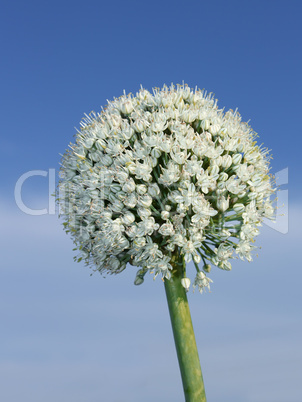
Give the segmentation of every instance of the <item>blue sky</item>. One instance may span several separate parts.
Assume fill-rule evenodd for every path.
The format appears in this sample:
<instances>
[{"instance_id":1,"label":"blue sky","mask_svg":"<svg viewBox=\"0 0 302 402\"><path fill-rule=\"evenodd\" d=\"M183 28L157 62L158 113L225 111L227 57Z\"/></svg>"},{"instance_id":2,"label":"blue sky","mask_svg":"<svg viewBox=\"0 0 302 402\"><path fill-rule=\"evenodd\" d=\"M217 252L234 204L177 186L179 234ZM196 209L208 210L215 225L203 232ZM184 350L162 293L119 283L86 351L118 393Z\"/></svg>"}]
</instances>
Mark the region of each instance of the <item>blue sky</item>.
<instances>
[{"instance_id":1,"label":"blue sky","mask_svg":"<svg viewBox=\"0 0 302 402\"><path fill-rule=\"evenodd\" d=\"M0 19L1 49L0 72L1 155L0 226L1 247L0 294L0 399L9 402L95 401L114 402L181 402L183 398L180 378L162 282L149 279L140 287L133 287L134 272L131 267L118 277L90 276L87 268L73 262L72 243L64 233L56 215L29 216L19 210L14 199L14 188L20 176L31 170L58 170L60 157L72 140L83 114L96 110L124 90L135 93L141 84L148 89L165 84L184 82L215 93L221 107L237 109L259 135L259 141L273 151L272 173L288 168L289 178L282 188L289 195L288 234L265 226L257 242L262 248L252 264L235 262L232 272L213 271L213 291L207 295L189 294L192 314L208 398L212 402L300 402L302 357L301 282L300 258L302 213L301 192L301 92L302 88L301 21L301 1L198 1L176 2L162 0L150 3L134 1L109 3L96 1L2 2ZM25 203L32 208L48 208L48 177L36 176L24 182L22 197ZM278 229L285 232L287 217Z\"/></svg>"}]
</instances>

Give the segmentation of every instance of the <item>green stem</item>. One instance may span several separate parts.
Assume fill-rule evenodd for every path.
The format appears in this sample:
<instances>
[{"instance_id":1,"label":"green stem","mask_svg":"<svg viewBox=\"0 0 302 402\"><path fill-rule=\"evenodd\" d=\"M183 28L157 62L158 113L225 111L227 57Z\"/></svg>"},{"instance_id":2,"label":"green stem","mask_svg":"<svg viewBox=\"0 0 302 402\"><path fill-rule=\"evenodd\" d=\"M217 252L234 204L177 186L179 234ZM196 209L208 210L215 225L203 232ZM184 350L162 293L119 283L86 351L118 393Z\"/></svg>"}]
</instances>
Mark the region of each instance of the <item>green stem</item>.
<instances>
[{"instance_id":1,"label":"green stem","mask_svg":"<svg viewBox=\"0 0 302 402\"><path fill-rule=\"evenodd\" d=\"M186 402L206 402L206 399L203 380L196 343L191 318L189 307L185 290L181 284L181 274L180 269L175 269L170 280L164 280L167 299L171 321L178 359L179 363Z\"/></svg>"}]
</instances>

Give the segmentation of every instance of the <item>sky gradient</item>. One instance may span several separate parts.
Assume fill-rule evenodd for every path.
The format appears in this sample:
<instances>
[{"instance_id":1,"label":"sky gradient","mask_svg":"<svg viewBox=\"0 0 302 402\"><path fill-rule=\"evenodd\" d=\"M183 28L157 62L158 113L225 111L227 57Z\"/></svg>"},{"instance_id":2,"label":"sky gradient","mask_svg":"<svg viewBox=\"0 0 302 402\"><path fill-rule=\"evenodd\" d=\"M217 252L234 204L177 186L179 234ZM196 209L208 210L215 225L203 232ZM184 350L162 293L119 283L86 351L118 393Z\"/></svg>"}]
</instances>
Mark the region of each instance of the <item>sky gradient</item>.
<instances>
[{"instance_id":1,"label":"sky gradient","mask_svg":"<svg viewBox=\"0 0 302 402\"><path fill-rule=\"evenodd\" d=\"M96 1L2 2L0 20L1 53L0 68L1 159L0 222L1 259L0 280L0 399L6 402L100 402L183 402L181 382L163 286L159 277L154 283L150 275L141 287L134 287L135 268L129 267L120 276L103 278L95 273L91 278L88 268L73 262L72 242L64 233L56 214L29 216L17 207L13 192L20 176L32 170L48 173L52 168L57 178L60 156L71 142L83 115L93 110L98 111L109 100L125 92L138 92L140 85L150 90L166 84L183 82L215 93L220 108L237 109L259 135L259 142L273 151L272 171L282 179L280 198L288 214L273 228L264 225L256 244L262 247L251 264L235 261L231 273L212 269L213 290L210 294L189 293L189 299L207 394L209 402L300 402L302 373L301 266L300 260L302 212L301 192L301 92L302 88L301 21L301 1L200 1L174 2L168 0L149 3L134 1L109 3ZM24 204L31 208L49 208L49 176L35 176L23 182L22 195ZM288 184L285 173L276 173L288 168Z\"/></svg>"}]
</instances>

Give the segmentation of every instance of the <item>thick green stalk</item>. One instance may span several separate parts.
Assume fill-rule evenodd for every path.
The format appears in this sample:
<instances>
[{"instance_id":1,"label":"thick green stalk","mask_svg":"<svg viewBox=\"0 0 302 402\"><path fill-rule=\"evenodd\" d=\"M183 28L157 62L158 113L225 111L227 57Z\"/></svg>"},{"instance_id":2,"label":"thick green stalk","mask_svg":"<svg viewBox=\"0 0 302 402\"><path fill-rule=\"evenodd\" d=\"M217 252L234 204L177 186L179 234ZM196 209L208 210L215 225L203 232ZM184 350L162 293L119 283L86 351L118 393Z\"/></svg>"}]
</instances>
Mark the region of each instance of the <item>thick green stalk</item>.
<instances>
[{"instance_id":1,"label":"thick green stalk","mask_svg":"<svg viewBox=\"0 0 302 402\"><path fill-rule=\"evenodd\" d=\"M186 292L181 283L181 276L178 270L174 270L170 280L165 279L164 281L170 316L177 353L181 374L186 402L206 402L206 399L203 380L195 338L191 318Z\"/></svg>"}]
</instances>

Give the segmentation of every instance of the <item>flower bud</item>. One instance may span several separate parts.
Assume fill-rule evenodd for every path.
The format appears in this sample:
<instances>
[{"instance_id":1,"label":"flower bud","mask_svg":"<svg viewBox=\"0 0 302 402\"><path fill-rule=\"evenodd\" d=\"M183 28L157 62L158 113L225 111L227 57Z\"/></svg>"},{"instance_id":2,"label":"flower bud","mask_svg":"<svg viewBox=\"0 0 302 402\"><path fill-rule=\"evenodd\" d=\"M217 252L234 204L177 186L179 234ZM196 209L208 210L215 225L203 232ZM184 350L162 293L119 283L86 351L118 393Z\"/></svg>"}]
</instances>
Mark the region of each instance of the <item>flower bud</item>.
<instances>
[{"instance_id":1,"label":"flower bud","mask_svg":"<svg viewBox=\"0 0 302 402\"><path fill-rule=\"evenodd\" d=\"M134 225L129 226L126 230L125 233L126 233L128 237L133 238L135 238L137 235L138 230L137 226L133 224Z\"/></svg>"},{"instance_id":2,"label":"flower bud","mask_svg":"<svg viewBox=\"0 0 302 402\"><path fill-rule=\"evenodd\" d=\"M213 159L210 160L210 165L214 165L216 164L217 166L221 166L223 160L221 155L220 154L217 158Z\"/></svg>"},{"instance_id":3,"label":"flower bud","mask_svg":"<svg viewBox=\"0 0 302 402\"><path fill-rule=\"evenodd\" d=\"M146 238L144 237L136 237L133 243L135 244L135 246L140 248L145 246L146 244Z\"/></svg>"},{"instance_id":4,"label":"flower bud","mask_svg":"<svg viewBox=\"0 0 302 402\"><path fill-rule=\"evenodd\" d=\"M201 128L205 131L209 129L210 125L210 121L206 119L204 120L202 120L200 124Z\"/></svg>"},{"instance_id":5,"label":"flower bud","mask_svg":"<svg viewBox=\"0 0 302 402\"><path fill-rule=\"evenodd\" d=\"M97 152L89 152L89 157L93 162L97 162L101 161L102 157L101 159L101 155ZM111 159L110 156L109 158ZM109 164L111 164L110 162Z\"/></svg>"},{"instance_id":6,"label":"flower bud","mask_svg":"<svg viewBox=\"0 0 302 402\"><path fill-rule=\"evenodd\" d=\"M246 195L246 191L242 191L238 193L238 197L241 198L242 198Z\"/></svg>"},{"instance_id":7,"label":"flower bud","mask_svg":"<svg viewBox=\"0 0 302 402\"><path fill-rule=\"evenodd\" d=\"M158 185L156 184L158 183L151 183L148 188L148 192L150 195L150 196L154 198L160 194L160 190Z\"/></svg>"},{"instance_id":8,"label":"flower bud","mask_svg":"<svg viewBox=\"0 0 302 402\"><path fill-rule=\"evenodd\" d=\"M272 218L270 217L274 216L275 210L272 205L267 204L266 206L265 204L264 211L264 216L268 218Z\"/></svg>"},{"instance_id":9,"label":"flower bud","mask_svg":"<svg viewBox=\"0 0 302 402\"><path fill-rule=\"evenodd\" d=\"M185 288L186 292L188 292L190 285L190 279L188 278L182 278L181 281L182 286Z\"/></svg>"},{"instance_id":10,"label":"flower bud","mask_svg":"<svg viewBox=\"0 0 302 402\"><path fill-rule=\"evenodd\" d=\"M137 197L135 193L130 193L123 201L124 205L130 208L134 208L136 206L138 199L137 201Z\"/></svg>"},{"instance_id":11,"label":"flower bud","mask_svg":"<svg viewBox=\"0 0 302 402\"><path fill-rule=\"evenodd\" d=\"M139 285L143 283L144 282L144 278L145 272L143 270L139 270L136 275L134 282L135 285Z\"/></svg>"},{"instance_id":12,"label":"flower bud","mask_svg":"<svg viewBox=\"0 0 302 402\"><path fill-rule=\"evenodd\" d=\"M175 249L175 244L171 243L169 243L166 247L167 250L173 252Z\"/></svg>"},{"instance_id":13,"label":"flower bud","mask_svg":"<svg viewBox=\"0 0 302 402\"><path fill-rule=\"evenodd\" d=\"M111 207L112 211L117 212L121 212L123 210L124 206L124 204L116 198L114 197L111 194L109 195L111 203Z\"/></svg>"},{"instance_id":14,"label":"flower bud","mask_svg":"<svg viewBox=\"0 0 302 402\"><path fill-rule=\"evenodd\" d=\"M153 148L151 152L151 156L155 158L159 158L161 155L161 150L157 148Z\"/></svg>"},{"instance_id":15,"label":"flower bud","mask_svg":"<svg viewBox=\"0 0 302 402\"><path fill-rule=\"evenodd\" d=\"M134 279L134 284L136 285L140 285L144 282L144 278L140 277L141 276L136 276L135 281Z\"/></svg>"},{"instance_id":16,"label":"flower bud","mask_svg":"<svg viewBox=\"0 0 302 402\"><path fill-rule=\"evenodd\" d=\"M147 191L147 186L142 184L138 184L140 185L136 185L136 192L140 195L142 195L146 193Z\"/></svg>"},{"instance_id":17,"label":"flower bud","mask_svg":"<svg viewBox=\"0 0 302 402\"><path fill-rule=\"evenodd\" d=\"M109 155L105 154L100 157L100 162L105 166L109 166L111 165L113 161L111 157Z\"/></svg>"},{"instance_id":18,"label":"flower bud","mask_svg":"<svg viewBox=\"0 0 302 402\"><path fill-rule=\"evenodd\" d=\"M212 135L216 135L219 131L220 129L220 125L218 124L213 124L209 127L208 131L209 129L209 131Z\"/></svg>"},{"instance_id":19,"label":"flower bud","mask_svg":"<svg viewBox=\"0 0 302 402\"><path fill-rule=\"evenodd\" d=\"M227 210L229 207L229 198L226 199L224 196L219 196L217 200L217 206L219 210L223 212Z\"/></svg>"},{"instance_id":20,"label":"flower bud","mask_svg":"<svg viewBox=\"0 0 302 402\"><path fill-rule=\"evenodd\" d=\"M230 231L226 229L223 229L220 233L220 235L222 239L223 240L224 240L228 239L231 235Z\"/></svg>"},{"instance_id":21,"label":"flower bud","mask_svg":"<svg viewBox=\"0 0 302 402\"><path fill-rule=\"evenodd\" d=\"M91 137L86 137L82 142L83 147L87 149L93 148L91 147L93 146L95 142L95 138Z\"/></svg>"},{"instance_id":22,"label":"flower bud","mask_svg":"<svg viewBox=\"0 0 302 402\"><path fill-rule=\"evenodd\" d=\"M144 207L145 208L149 208L152 203L152 198L149 194L145 194L139 197L139 199L138 204Z\"/></svg>"},{"instance_id":23,"label":"flower bud","mask_svg":"<svg viewBox=\"0 0 302 402\"><path fill-rule=\"evenodd\" d=\"M195 254L193 257L194 262L198 264L198 262L199 264L201 260L201 256L199 254Z\"/></svg>"},{"instance_id":24,"label":"flower bud","mask_svg":"<svg viewBox=\"0 0 302 402\"><path fill-rule=\"evenodd\" d=\"M222 182L225 182L228 178L229 177L227 173L223 172L222 171L219 175L219 176L218 180Z\"/></svg>"},{"instance_id":25,"label":"flower bud","mask_svg":"<svg viewBox=\"0 0 302 402\"><path fill-rule=\"evenodd\" d=\"M173 242L180 247L182 247L184 243L184 237L179 233L178 233L174 235L173 238Z\"/></svg>"},{"instance_id":26,"label":"flower bud","mask_svg":"<svg viewBox=\"0 0 302 402\"><path fill-rule=\"evenodd\" d=\"M125 192L130 193L136 190L134 189L136 188L134 180L131 178L127 180L123 186L122 189Z\"/></svg>"},{"instance_id":27,"label":"flower bud","mask_svg":"<svg viewBox=\"0 0 302 402\"><path fill-rule=\"evenodd\" d=\"M257 193L252 191L252 193L251 191L248 195L248 198L251 200L253 200L257 198Z\"/></svg>"},{"instance_id":28,"label":"flower bud","mask_svg":"<svg viewBox=\"0 0 302 402\"><path fill-rule=\"evenodd\" d=\"M248 184L249 184L256 187L260 185L263 179L263 175L261 174L254 174L251 181L250 179L248 182Z\"/></svg>"},{"instance_id":29,"label":"flower bud","mask_svg":"<svg viewBox=\"0 0 302 402\"><path fill-rule=\"evenodd\" d=\"M231 265L229 261L222 261L218 263L218 267L224 270L230 271L231 269Z\"/></svg>"},{"instance_id":30,"label":"flower bud","mask_svg":"<svg viewBox=\"0 0 302 402\"><path fill-rule=\"evenodd\" d=\"M98 190L91 190L90 192L89 190L89 194L92 199L97 199L99 198L99 194L100 194Z\"/></svg>"},{"instance_id":31,"label":"flower bud","mask_svg":"<svg viewBox=\"0 0 302 402\"><path fill-rule=\"evenodd\" d=\"M231 166L232 162L232 157L229 155L224 155L222 158L222 164L221 164L223 168L227 169Z\"/></svg>"},{"instance_id":32,"label":"flower bud","mask_svg":"<svg viewBox=\"0 0 302 402\"><path fill-rule=\"evenodd\" d=\"M233 208L236 213L241 213L245 210L245 206L241 203L238 203L234 204Z\"/></svg>"},{"instance_id":33,"label":"flower bud","mask_svg":"<svg viewBox=\"0 0 302 402\"><path fill-rule=\"evenodd\" d=\"M121 184L125 182L127 180L128 176L128 172L127 172L124 170L120 170L116 172L115 177L116 175L116 180Z\"/></svg>"},{"instance_id":34,"label":"flower bud","mask_svg":"<svg viewBox=\"0 0 302 402\"><path fill-rule=\"evenodd\" d=\"M214 165L212 165L207 169L209 173L209 175L214 176L218 175L219 171L219 165L218 167L215 163Z\"/></svg>"},{"instance_id":35,"label":"flower bud","mask_svg":"<svg viewBox=\"0 0 302 402\"><path fill-rule=\"evenodd\" d=\"M108 263L107 263L111 270L116 271L119 269L120 265L120 261L115 257L111 257L108 261Z\"/></svg>"},{"instance_id":36,"label":"flower bud","mask_svg":"<svg viewBox=\"0 0 302 402\"><path fill-rule=\"evenodd\" d=\"M112 217L112 211L108 210L103 210L100 215L101 218L106 219L111 219Z\"/></svg>"},{"instance_id":37,"label":"flower bud","mask_svg":"<svg viewBox=\"0 0 302 402\"><path fill-rule=\"evenodd\" d=\"M124 223L122 224L128 225L132 224L135 220L135 215L129 211L129 212L126 213L121 217L121 221Z\"/></svg>"},{"instance_id":38,"label":"flower bud","mask_svg":"<svg viewBox=\"0 0 302 402\"><path fill-rule=\"evenodd\" d=\"M161 213L161 217L164 221L165 220L169 219L170 213L167 211L162 211Z\"/></svg>"},{"instance_id":39,"label":"flower bud","mask_svg":"<svg viewBox=\"0 0 302 402\"><path fill-rule=\"evenodd\" d=\"M138 214L139 215L141 219L145 219L150 218L148 217L152 215L150 214L152 214L150 209L145 208L141 207L140 206L137 210Z\"/></svg>"},{"instance_id":40,"label":"flower bud","mask_svg":"<svg viewBox=\"0 0 302 402\"><path fill-rule=\"evenodd\" d=\"M130 114L133 110L134 109L133 105L132 100L128 98L129 99L123 100L121 101L120 106L120 111L124 114Z\"/></svg>"},{"instance_id":41,"label":"flower bud","mask_svg":"<svg viewBox=\"0 0 302 402\"><path fill-rule=\"evenodd\" d=\"M137 118L133 124L134 129L139 133L145 130L149 125L149 124L145 119L139 118L138 119Z\"/></svg>"},{"instance_id":42,"label":"flower bud","mask_svg":"<svg viewBox=\"0 0 302 402\"><path fill-rule=\"evenodd\" d=\"M163 235L164 236L172 236L175 232L174 228L171 222L168 221L168 222L162 225L161 226L159 229L159 233Z\"/></svg>"},{"instance_id":43,"label":"flower bud","mask_svg":"<svg viewBox=\"0 0 302 402\"><path fill-rule=\"evenodd\" d=\"M203 266L203 270L208 273L211 271L211 265L210 264L206 264Z\"/></svg>"},{"instance_id":44,"label":"flower bud","mask_svg":"<svg viewBox=\"0 0 302 402\"><path fill-rule=\"evenodd\" d=\"M197 112L194 110L187 109L182 112L181 116L184 121L188 123L192 123L197 117Z\"/></svg>"},{"instance_id":45,"label":"flower bud","mask_svg":"<svg viewBox=\"0 0 302 402\"><path fill-rule=\"evenodd\" d=\"M197 275L198 279L203 280L203 279L207 277L206 276L202 271L198 271L196 277ZM210 264L208 264L203 267L206 267L208 265ZM205 271L205 268L204 269Z\"/></svg>"},{"instance_id":46,"label":"flower bud","mask_svg":"<svg viewBox=\"0 0 302 402\"><path fill-rule=\"evenodd\" d=\"M236 155L235 153L232 157L234 166L235 165L241 164L240 163L242 159L242 154L238 153Z\"/></svg>"},{"instance_id":47,"label":"flower bud","mask_svg":"<svg viewBox=\"0 0 302 402\"><path fill-rule=\"evenodd\" d=\"M217 187L216 192L217 196L220 196L224 194L226 190L225 187L225 182L219 182Z\"/></svg>"},{"instance_id":48,"label":"flower bud","mask_svg":"<svg viewBox=\"0 0 302 402\"><path fill-rule=\"evenodd\" d=\"M110 190L115 194L121 191L121 186L119 184L113 183L112 185L111 183Z\"/></svg>"},{"instance_id":49,"label":"flower bud","mask_svg":"<svg viewBox=\"0 0 302 402\"><path fill-rule=\"evenodd\" d=\"M133 162L127 162L126 165L127 168L131 174L134 174L136 170L136 164Z\"/></svg>"},{"instance_id":50,"label":"flower bud","mask_svg":"<svg viewBox=\"0 0 302 402\"><path fill-rule=\"evenodd\" d=\"M226 127L222 127L219 131L220 136L223 137L227 134L227 128Z\"/></svg>"}]
</instances>

